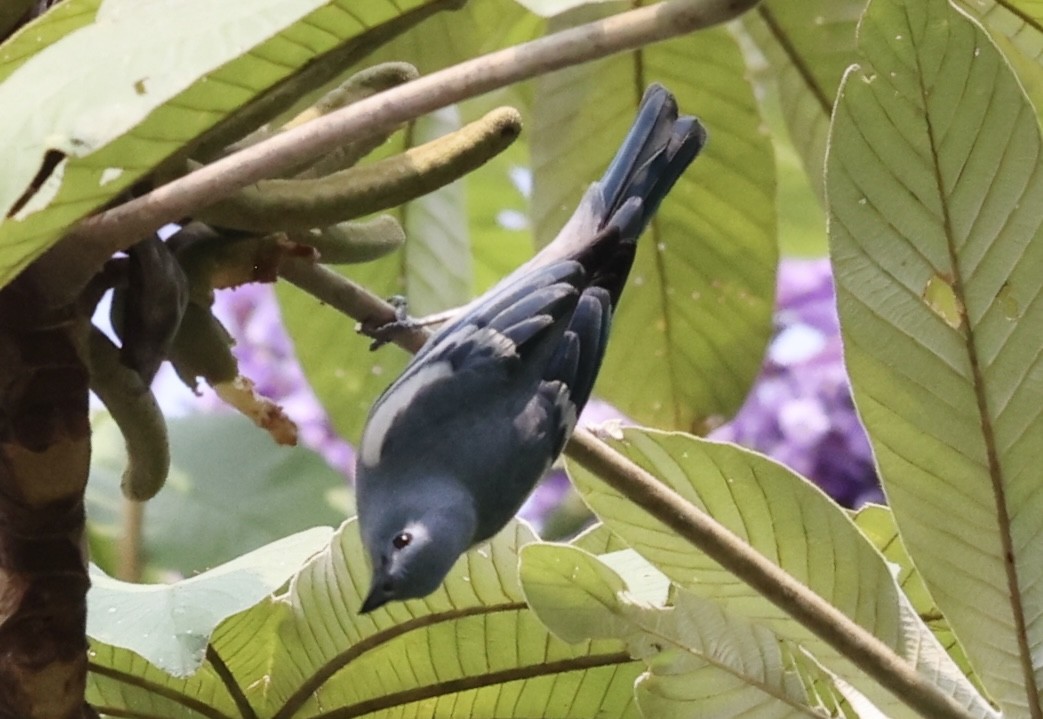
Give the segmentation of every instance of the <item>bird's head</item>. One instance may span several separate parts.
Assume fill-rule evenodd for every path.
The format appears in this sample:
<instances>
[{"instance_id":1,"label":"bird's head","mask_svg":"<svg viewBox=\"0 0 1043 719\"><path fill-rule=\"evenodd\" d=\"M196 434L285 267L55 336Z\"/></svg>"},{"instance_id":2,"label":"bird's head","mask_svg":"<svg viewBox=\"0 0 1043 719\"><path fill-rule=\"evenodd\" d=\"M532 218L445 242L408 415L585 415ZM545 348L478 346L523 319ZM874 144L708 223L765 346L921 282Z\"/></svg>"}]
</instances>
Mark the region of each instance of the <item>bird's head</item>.
<instances>
[{"instance_id":1,"label":"bird's head","mask_svg":"<svg viewBox=\"0 0 1043 719\"><path fill-rule=\"evenodd\" d=\"M472 544L475 525L473 502L468 497L458 504L440 502L417 512L389 511L387 520L374 527L363 527L363 539L369 553L373 572L371 588L359 612L367 613L384 605L389 601L423 597L437 589L459 557Z\"/></svg>"}]
</instances>

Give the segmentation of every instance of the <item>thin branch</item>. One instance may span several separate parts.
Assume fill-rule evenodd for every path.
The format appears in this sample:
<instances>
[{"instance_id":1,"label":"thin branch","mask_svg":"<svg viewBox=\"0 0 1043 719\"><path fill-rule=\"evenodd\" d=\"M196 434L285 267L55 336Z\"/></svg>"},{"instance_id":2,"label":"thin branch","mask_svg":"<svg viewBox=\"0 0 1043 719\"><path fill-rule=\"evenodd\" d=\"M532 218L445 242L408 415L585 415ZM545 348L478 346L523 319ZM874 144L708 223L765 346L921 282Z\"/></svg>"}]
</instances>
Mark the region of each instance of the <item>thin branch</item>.
<instances>
[{"instance_id":1,"label":"thin branch","mask_svg":"<svg viewBox=\"0 0 1043 719\"><path fill-rule=\"evenodd\" d=\"M566 454L724 567L854 663L903 702L925 717L941 719L970 719L972 715L879 639L755 550L750 545L639 466L584 429L578 427L565 448ZM320 299L361 322L378 318L395 319L394 307L334 272L298 261L292 270L293 282L309 291L315 287ZM393 341L407 351L416 352L430 335L423 326L402 329Z\"/></svg>"},{"instance_id":2,"label":"thin branch","mask_svg":"<svg viewBox=\"0 0 1043 719\"><path fill-rule=\"evenodd\" d=\"M70 234L40 258L48 296L58 303L72 300L112 252L122 250L152 231L225 197L239 189L335 149L348 140L358 140L443 107L548 72L642 46L730 20L757 4L757 0L668 0L662 3L625 12L466 61L358 102L221 159L135 199L82 221Z\"/></svg>"},{"instance_id":3,"label":"thin branch","mask_svg":"<svg viewBox=\"0 0 1043 719\"><path fill-rule=\"evenodd\" d=\"M354 283L327 267L297 258L285 258L280 267L280 276L340 312L357 320L363 327L376 328L393 322L397 319L394 307L366 289ZM410 353L416 353L430 335L425 326L416 326L396 332L390 341Z\"/></svg>"}]
</instances>

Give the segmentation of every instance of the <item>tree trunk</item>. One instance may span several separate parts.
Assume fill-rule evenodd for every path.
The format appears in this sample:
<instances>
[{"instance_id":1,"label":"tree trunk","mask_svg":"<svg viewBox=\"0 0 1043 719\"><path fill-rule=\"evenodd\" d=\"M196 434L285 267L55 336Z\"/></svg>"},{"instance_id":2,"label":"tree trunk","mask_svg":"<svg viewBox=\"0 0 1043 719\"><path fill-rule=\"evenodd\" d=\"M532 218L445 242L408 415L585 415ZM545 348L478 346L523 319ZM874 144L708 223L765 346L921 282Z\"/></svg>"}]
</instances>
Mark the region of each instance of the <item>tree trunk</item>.
<instances>
[{"instance_id":1,"label":"tree trunk","mask_svg":"<svg viewBox=\"0 0 1043 719\"><path fill-rule=\"evenodd\" d=\"M88 373L85 350L89 320L73 307L47 308L37 288L32 267L0 292L0 718L59 719L94 715L83 703L87 663L85 626L88 579L84 546L84 493L88 475L90 444L88 405Z\"/></svg>"}]
</instances>

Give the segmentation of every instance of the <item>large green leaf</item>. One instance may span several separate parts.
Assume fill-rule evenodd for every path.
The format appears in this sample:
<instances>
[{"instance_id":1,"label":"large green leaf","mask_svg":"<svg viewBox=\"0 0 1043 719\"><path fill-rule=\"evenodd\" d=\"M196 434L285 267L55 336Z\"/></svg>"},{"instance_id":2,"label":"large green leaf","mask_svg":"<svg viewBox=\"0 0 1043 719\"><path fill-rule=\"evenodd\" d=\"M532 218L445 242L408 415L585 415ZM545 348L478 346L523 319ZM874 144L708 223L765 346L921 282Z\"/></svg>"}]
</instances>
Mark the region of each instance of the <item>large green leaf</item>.
<instances>
[{"instance_id":1,"label":"large green leaf","mask_svg":"<svg viewBox=\"0 0 1043 719\"><path fill-rule=\"evenodd\" d=\"M540 20L513 0L485 0L481 2L467 2L454 12L437 14L380 48L373 56L374 61L406 61L418 68L423 76L449 66L504 47L532 39L540 27Z\"/></svg>"},{"instance_id":2,"label":"large green leaf","mask_svg":"<svg viewBox=\"0 0 1043 719\"><path fill-rule=\"evenodd\" d=\"M732 445L714 443L686 435L631 428L610 444L751 545L756 550L888 645L976 716L992 716L992 710L946 654L898 588L887 564L844 511L814 485L769 459ZM689 543L588 472L570 464L576 486L596 514L616 533L680 586L703 598L720 602L724 610L762 626L808 651L827 670L845 679L890 717L911 717L911 710L865 675L860 668L707 556L693 549Z\"/></svg>"},{"instance_id":3,"label":"large green leaf","mask_svg":"<svg viewBox=\"0 0 1043 719\"><path fill-rule=\"evenodd\" d=\"M440 0L375 0L360 6L347 0L260 0L247 6L203 0L158 0L144 4L122 0L68 0L69 7L44 16L5 43L0 60L0 137L19 138L14 151L5 155L6 166L0 184L0 284L10 280L17 271L52 244L71 224L114 198L175 152L183 152L185 147L304 68L315 73L331 55L346 63L358 59L388 34L385 24L403 25L446 5Z\"/></svg>"},{"instance_id":4,"label":"large green leaf","mask_svg":"<svg viewBox=\"0 0 1043 719\"><path fill-rule=\"evenodd\" d=\"M215 631L206 664L192 677L172 678L129 652L94 643L87 699L104 713L138 711L153 717L198 716L191 711L201 703L215 708L208 716L245 716L244 707L256 717L366 716L371 717L438 717L484 716L559 719L594 717L638 719L632 686L642 667L627 655L623 641L611 639L568 645L549 634L523 602L517 575L518 549L534 539L526 527L514 523L492 541L467 554L451 572L443 587L426 599L393 604L364 616L357 615L370 576L355 522L350 520L335 536L332 545L301 568L286 593L224 621Z\"/></svg>"},{"instance_id":5,"label":"large green leaf","mask_svg":"<svg viewBox=\"0 0 1043 719\"><path fill-rule=\"evenodd\" d=\"M824 200L825 148L834 100L844 71L856 60L855 31L857 21L867 0L807 0L797 3L780 0L769 0L743 16L742 21L767 61L762 75L776 84L782 112L793 143L802 157L808 177L819 198Z\"/></svg>"},{"instance_id":6,"label":"large green leaf","mask_svg":"<svg viewBox=\"0 0 1043 719\"><path fill-rule=\"evenodd\" d=\"M963 649L959 644L948 623L931 597L923 580L908 554L902 541L890 509L885 506L866 504L854 516L854 522L886 559L898 568L896 580L918 614L935 635L963 673L978 685L976 677Z\"/></svg>"},{"instance_id":7,"label":"large green leaf","mask_svg":"<svg viewBox=\"0 0 1043 719\"><path fill-rule=\"evenodd\" d=\"M642 658L650 668L635 685L639 704L645 717L736 716L808 717L857 716L846 711L832 677L807 656L763 626L730 614L714 602L683 591L676 592L669 606L641 601L633 594L642 591L652 567L631 561L633 550L597 558L575 547L540 544L523 548L521 578L528 602L541 620L559 636L572 641L608 637L626 640L631 654ZM617 573L607 563L623 569Z\"/></svg>"},{"instance_id":8,"label":"large green leaf","mask_svg":"<svg viewBox=\"0 0 1043 719\"><path fill-rule=\"evenodd\" d=\"M583 191L602 174L631 123L645 86L658 80L677 96L681 111L699 116L709 131L709 144L664 202L639 245L628 287L615 317L613 334L597 391L630 416L656 426L703 431L709 418L734 412L742 402L759 368L769 334L777 255L774 165L771 144L760 128L761 119L737 44L725 29L713 29L552 74L538 80L531 140L534 176L533 217L538 243L548 243L573 211ZM612 3L572 11L551 25L572 24L606 12Z\"/></svg>"},{"instance_id":9,"label":"large green leaf","mask_svg":"<svg viewBox=\"0 0 1043 719\"><path fill-rule=\"evenodd\" d=\"M1043 626L1036 620L1043 601L1043 495L1040 472L1043 449L1043 309L1039 276L1043 261L1043 170L1038 120L1012 72L984 33L941 0L873 0L859 30L865 66L847 74L834 118L827 169L831 237L846 358L860 415L869 431L886 492L906 548L990 695L1005 709L1021 715L1027 705L1039 706L1043 659L1035 648L1043 641Z\"/></svg>"},{"instance_id":10,"label":"large green leaf","mask_svg":"<svg viewBox=\"0 0 1043 719\"><path fill-rule=\"evenodd\" d=\"M953 4L981 23L1015 70L1024 88L1037 110L1037 115L1043 114L1043 4L1035 0L953 0Z\"/></svg>"},{"instance_id":11,"label":"large green leaf","mask_svg":"<svg viewBox=\"0 0 1043 719\"><path fill-rule=\"evenodd\" d=\"M330 468L321 457L308 449L277 446L268 435L239 415L201 415L169 420L172 464L166 487L146 505L141 549L151 575L164 570L187 575L210 568L280 538L320 524L337 526L350 508L344 478ZM86 496L90 525L98 541L117 542L122 533L123 499L119 484L126 460L124 442L113 420L106 413L93 419L91 474ZM116 567L99 562L111 574Z\"/></svg>"},{"instance_id":12,"label":"large green leaf","mask_svg":"<svg viewBox=\"0 0 1043 719\"><path fill-rule=\"evenodd\" d=\"M317 527L277 541L196 576L171 584L132 584L111 578L95 566L91 565L91 588L88 594L88 616L87 633L90 638L110 645L130 649L173 676L188 677L202 665L210 636L218 624L230 616L253 606L278 589L296 572L306 559L327 545L333 532L330 527Z\"/></svg>"},{"instance_id":13,"label":"large green leaf","mask_svg":"<svg viewBox=\"0 0 1043 719\"><path fill-rule=\"evenodd\" d=\"M480 293L486 290L534 255L532 234L528 222L528 198L520 187L512 180L512 176L528 178L528 151L527 135L523 131L523 136L504 152L485 166L480 173L473 173L467 177L468 212L472 239L475 290Z\"/></svg>"}]
</instances>

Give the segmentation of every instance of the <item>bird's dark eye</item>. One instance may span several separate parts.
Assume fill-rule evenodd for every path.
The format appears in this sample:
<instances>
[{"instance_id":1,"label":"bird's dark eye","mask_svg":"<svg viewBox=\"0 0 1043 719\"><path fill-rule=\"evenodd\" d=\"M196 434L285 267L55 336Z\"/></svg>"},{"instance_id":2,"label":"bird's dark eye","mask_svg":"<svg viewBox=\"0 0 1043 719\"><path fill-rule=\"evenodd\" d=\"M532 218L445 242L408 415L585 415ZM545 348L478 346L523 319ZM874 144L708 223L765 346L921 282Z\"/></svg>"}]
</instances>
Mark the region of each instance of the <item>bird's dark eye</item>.
<instances>
[{"instance_id":1,"label":"bird's dark eye","mask_svg":"<svg viewBox=\"0 0 1043 719\"><path fill-rule=\"evenodd\" d=\"M407 532L402 532L395 536L392 542L393 546L397 549L401 549L409 545L413 538L411 534Z\"/></svg>"},{"instance_id":2,"label":"bird's dark eye","mask_svg":"<svg viewBox=\"0 0 1043 719\"><path fill-rule=\"evenodd\" d=\"M394 589L394 584L391 580L387 580L382 586L382 591L387 594L390 594Z\"/></svg>"}]
</instances>

